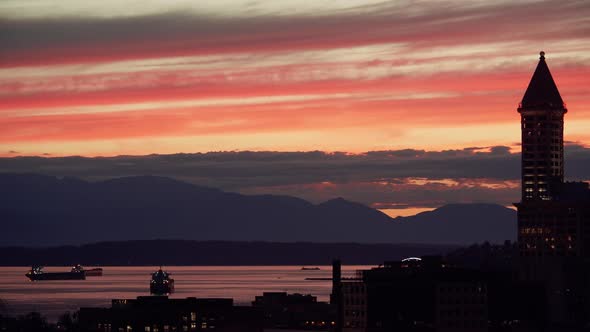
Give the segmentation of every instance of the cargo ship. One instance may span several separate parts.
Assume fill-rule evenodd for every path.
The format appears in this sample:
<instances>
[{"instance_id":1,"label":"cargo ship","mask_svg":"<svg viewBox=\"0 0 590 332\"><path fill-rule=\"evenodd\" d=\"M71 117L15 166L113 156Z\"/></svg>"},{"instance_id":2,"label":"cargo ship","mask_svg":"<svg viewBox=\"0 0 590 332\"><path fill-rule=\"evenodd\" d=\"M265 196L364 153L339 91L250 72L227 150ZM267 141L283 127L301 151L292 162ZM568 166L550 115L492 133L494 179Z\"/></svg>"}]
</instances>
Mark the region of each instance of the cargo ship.
<instances>
[{"instance_id":1,"label":"cargo ship","mask_svg":"<svg viewBox=\"0 0 590 332\"><path fill-rule=\"evenodd\" d=\"M32 281L49 280L85 280L86 275L84 270L78 265L74 267L73 266L70 272L44 272L42 266L34 266L24 275Z\"/></svg>"},{"instance_id":2,"label":"cargo ship","mask_svg":"<svg viewBox=\"0 0 590 332\"><path fill-rule=\"evenodd\" d=\"M103 269L101 268L91 268L93 269L88 269L84 270L87 277L90 276L102 276L103 274Z\"/></svg>"},{"instance_id":3,"label":"cargo ship","mask_svg":"<svg viewBox=\"0 0 590 332\"><path fill-rule=\"evenodd\" d=\"M150 293L156 295L164 295L172 293L174 290L174 279L170 278L170 274L162 270L161 266L160 269L152 274L152 277L150 283Z\"/></svg>"}]
</instances>

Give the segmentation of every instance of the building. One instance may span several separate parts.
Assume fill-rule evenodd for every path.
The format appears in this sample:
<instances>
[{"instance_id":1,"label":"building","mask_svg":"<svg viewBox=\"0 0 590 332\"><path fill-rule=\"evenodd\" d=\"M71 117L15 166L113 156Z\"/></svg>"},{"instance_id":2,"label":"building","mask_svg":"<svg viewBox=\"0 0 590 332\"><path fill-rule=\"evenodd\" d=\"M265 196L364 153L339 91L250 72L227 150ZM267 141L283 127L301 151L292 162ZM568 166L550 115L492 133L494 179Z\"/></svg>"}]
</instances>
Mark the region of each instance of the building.
<instances>
[{"instance_id":1,"label":"building","mask_svg":"<svg viewBox=\"0 0 590 332\"><path fill-rule=\"evenodd\" d=\"M362 271L357 271L357 276L352 278L342 278L341 265L340 260L334 260L332 264L332 292L330 297L330 301L335 311L335 322L333 330L339 332L355 332L366 331L367 323L367 298L366 285L362 279Z\"/></svg>"},{"instance_id":2,"label":"building","mask_svg":"<svg viewBox=\"0 0 590 332\"><path fill-rule=\"evenodd\" d=\"M569 324L584 324L590 316L589 304L590 282L590 192L587 182L564 182L564 116L568 111L546 63L545 53L541 52L539 62L518 109L521 116L522 150L521 172L522 190L521 202L515 204L518 210L518 238L520 258L520 266L519 273L522 280L540 282L545 285L549 312L551 321Z\"/></svg>"},{"instance_id":3,"label":"building","mask_svg":"<svg viewBox=\"0 0 590 332\"><path fill-rule=\"evenodd\" d=\"M518 238L522 256L545 258L550 257L590 257L590 190L587 183L579 182L564 182L564 115L567 110L554 81L545 60L544 52L541 52L540 60L518 109L521 116L522 148L522 162L521 166L522 182L522 201L516 204L518 209L519 231Z\"/></svg>"},{"instance_id":4,"label":"building","mask_svg":"<svg viewBox=\"0 0 590 332\"><path fill-rule=\"evenodd\" d=\"M343 311L343 318L342 331L347 332L364 331L367 326L367 307L368 297L366 283L352 279L342 281L341 287Z\"/></svg>"},{"instance_id":5,"label":"building","mask_svg":"<svg viewBox=\"0 0 590 332\"><path fill-rule=\"evenodd\" d=\"M263 331L263 316L261 311L256 308L249 307L233 306L233 299L199 299L195 298L177 299L170 299L165 296L143 296L136 299L113 299L111 308L81 308L79 314L79 322L82 331L119 332L130 332L137 331L146 332L199 331L232 331L259 332Z\"/></svg>"},{"instance_id":6,"label":"building","mask_svg":"<svg viewBox=\"0 0 590 332\"><path fill-rule=\"evenodd\" d=\"M333 294L333 298L340 299L342 311L341 331L355 332L372 331L487 331L487 283L484 275L476 271L445 266L440 257L426 257L422 258L411 258L397 262L387 262L382 266L358 272L357 278L340 280L340 284L332 292L340 291L340 295Z\"/></svg>"},{"instance_id":7,"label":"building","mask_svg":"<svg viewBox=\"0 0 590 332\"><path fill-rule=\"evenodd\" d=\"M488 271L451 266L438 256L429 256L420 258L410 258L400 261L386 262L381 266L367 270L359 271L356 278L342 279L339 285L333 288L332 299L340 299L340 306L343 312L341 321L335 325L342 327L337 331L354 332L419 331L455 332L500 331L539 331L544 324L544 305L545 301L543 289L539 284L514 280L511 273Z\"/></svg>"},{"instance_id":8,"label":"building","mask_svg":"<svg viewBox=\"0 0 590 332\"><path fill-rule=\"evenodd\" d=\"M336 313L335 308L331 304L324 302L318 302L316 297L311 295L293 294L288 294L285 292L264 292L262 296L256 296L252 303L252 307L256 308L264 313L264 328L269 329L311 330L319 330L326 331L335 327Z\"/></svg>"},{"instance_id":9,"label":"building","mask_svg":"<svg viewBox=\"0 0 590 332\"><path fill-rule=\"evenodd\" d=\"M488 283L485 274L474 270L451 267L444 265L441 257L423 257L422 259L416 258L411 258L398 262L386 262L383 267L363 271L363 281L366 285L367 291L367 331L390 331L394 330L415 331L487 331L488 312L487 291Z\"/></svg>"}]
</instances>

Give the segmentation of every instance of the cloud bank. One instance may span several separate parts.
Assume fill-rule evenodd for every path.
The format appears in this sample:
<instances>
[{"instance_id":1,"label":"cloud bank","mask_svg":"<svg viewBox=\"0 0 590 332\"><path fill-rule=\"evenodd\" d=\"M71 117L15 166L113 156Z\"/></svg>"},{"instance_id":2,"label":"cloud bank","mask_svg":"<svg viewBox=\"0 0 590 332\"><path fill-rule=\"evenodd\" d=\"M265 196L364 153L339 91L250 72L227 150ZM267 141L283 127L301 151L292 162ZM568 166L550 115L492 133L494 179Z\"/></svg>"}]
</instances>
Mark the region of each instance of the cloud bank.
<instances>
[{"instance_id":1,"label":"cloud bank","mask_svg":"<svg viewBox=\"0 0 590 332\"><path fill-rule=\"evenodd\" d=\"M305 152L217 152L185 154L106 157L17 157L0 159L0 169L4 172L31 172L59 176L70 176L93 180L135 175L156 175L172 177L196 184L249 194L272 194L297 196L315 202L341 197L360 202L381 209L401 209L421 207L436 207L449 203L487 202L507 205L520 199L520 154L511 152L507 146L471 147L458 150L428 151L411 149L375 151L358 154L340 152L328 153L319 151ZM590 148L571 143L566 146L566 177L570 180L590 180Z\"/></svg>"}]
</instances>

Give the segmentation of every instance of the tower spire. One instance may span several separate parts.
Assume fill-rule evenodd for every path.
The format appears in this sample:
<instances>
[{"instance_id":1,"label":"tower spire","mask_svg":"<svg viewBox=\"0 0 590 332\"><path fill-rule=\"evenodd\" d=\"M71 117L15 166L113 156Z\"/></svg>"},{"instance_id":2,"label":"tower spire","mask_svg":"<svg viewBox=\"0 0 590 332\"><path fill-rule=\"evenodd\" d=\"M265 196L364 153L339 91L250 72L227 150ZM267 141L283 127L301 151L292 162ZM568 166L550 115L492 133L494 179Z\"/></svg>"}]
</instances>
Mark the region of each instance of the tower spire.
<instances>
[{"instance_id":1,"label":"tower spire","mask_svg":"<svg viewBox=\"0 0 590 332\"><path fill-rule=\"evenodd\" d=\"M521 103L521 108L529 109L533 108L540 109L551 109L556 108L560 109L564 108L564 104L558 89L552 76L545 60L545 52L541 50L540 55L539 62L527 88Z\"/></svg>"}]
</instances>

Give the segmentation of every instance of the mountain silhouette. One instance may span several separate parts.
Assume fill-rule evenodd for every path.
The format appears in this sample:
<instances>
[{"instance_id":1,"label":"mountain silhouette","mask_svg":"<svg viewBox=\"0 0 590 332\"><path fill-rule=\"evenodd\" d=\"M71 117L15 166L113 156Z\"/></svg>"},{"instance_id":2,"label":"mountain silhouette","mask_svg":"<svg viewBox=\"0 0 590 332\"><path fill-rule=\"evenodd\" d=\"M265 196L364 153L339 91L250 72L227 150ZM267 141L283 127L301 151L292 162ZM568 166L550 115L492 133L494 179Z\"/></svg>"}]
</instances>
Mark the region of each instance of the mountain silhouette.
<instances>
[{"instance_id":1,"label":"mountain silhouette","mask_svg":"<svg viewBox=\"0 0 590 332\"><path fill-rule=\"evenodd\" d=\"M516 216L513 210L498 205L486 204L449 205L410 217L392 219L381 212L361 204L338 198L317 205L294 197L270 195L243 195L195 185L164 177L148 176L125 177L96 182L89 182L74 178L62 178L33 174L5 174L0 174L0 218L3 227L0 237L0 246L41 246L90 243L100 241L113 241L167 239L242 241L396 243L463 244L487 241L496 243L514 239L516 234Z\"/></svg>"},{"instance_id":2,"label":"mountain silhouette","mask_svg":"<svg viewBox=\"0 0 590 332\"><path fill-rule=\"evenodd\" d=\"M448 204L432 211L423 212L413 216L395 218L394 221L399 221L398 234L405 234L415 237L420 234L420 243L481 243L486 241L496 243L500 243L505 240L516 241L516 211L496 204Z\"/></svg>"}]
</instances>

